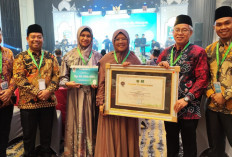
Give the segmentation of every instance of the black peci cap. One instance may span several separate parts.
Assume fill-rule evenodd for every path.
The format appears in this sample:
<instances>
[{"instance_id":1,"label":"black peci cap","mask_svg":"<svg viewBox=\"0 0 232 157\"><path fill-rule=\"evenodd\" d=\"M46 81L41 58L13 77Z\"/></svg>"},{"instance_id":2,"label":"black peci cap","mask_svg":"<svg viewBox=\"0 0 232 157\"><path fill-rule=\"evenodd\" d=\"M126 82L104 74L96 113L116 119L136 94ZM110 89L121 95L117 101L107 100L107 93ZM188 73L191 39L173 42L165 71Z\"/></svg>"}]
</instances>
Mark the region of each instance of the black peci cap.
<instances>
[{"instance_id":1,"label":"black peci cap","mask_svg":"<svg viewBox=\"0 0 232 157\"><path fill-rule=\"evenodd\" d=\"M218 19L225 17L232 17L232 10L230 6L224 6L217 8L215 11L215 16L214 21L216 21Z\"/></svg>"},{"instance_id":2,"label":"black peci cap","mask_svg":"<svg viewBox=\"0 0 232 157\"><path fill-rule=\"evenodd\" d=\"M34 32L39 33L41 33L43 35L42 27L40 25L36 24L31 24L33 25L28 26L27 32L27 36L29 36L29 34Z\"/></svg>"},{"instance_id":3,"label":"black peci cap","mask_svg":"<svg viewBox=\"0 0 232 157\"><path fill-rule=\"evenodd\" d=\"M180 15L176 17L176 20L174 26L178 25L179 24L187 24L191 26L192 26L192 21L190 16L186 15Z\"/></svg>"}]
</instances>

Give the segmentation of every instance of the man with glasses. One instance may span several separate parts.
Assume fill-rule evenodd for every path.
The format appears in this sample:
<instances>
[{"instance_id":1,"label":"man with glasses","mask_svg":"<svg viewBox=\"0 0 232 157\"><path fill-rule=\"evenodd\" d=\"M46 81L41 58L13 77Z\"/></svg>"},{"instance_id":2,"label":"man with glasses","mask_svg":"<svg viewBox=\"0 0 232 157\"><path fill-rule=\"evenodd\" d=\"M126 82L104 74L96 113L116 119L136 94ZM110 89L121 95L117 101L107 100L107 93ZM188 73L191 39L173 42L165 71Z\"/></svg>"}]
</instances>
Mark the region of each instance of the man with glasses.
<instances>
[{"instance_id":1,"label":"man with glasses","mask_svg":"<svg viewBox=\"0 0 232 157\"><path fill-rule=\"evenodd\" d=\"M220 37L219 40L213 43L206 48L208 59L208 63L210 66L210 73L211 77L207 92L207 97L211 100L206 111L206 119L208 138L210 148L208 152L208 157L222 157L227 156L225 152L225 141L226 137L232 147L232 11L231 7L227 6L223 6L215 10L215 23L214 28L218 36Z\"/></svg>"},{"instance_id":2,"label":"man with glasses","mask_svg":"<svg viewBox=\"0 0 232 157\"><path fill-rule=\"evenodd\" d=\"M190 17L186 15L178 15L176 19L174 26L173 35L175 40L175 44L165 49L160 55L157 61L158 65L167 68L171 66L180 66L179 80L178 95L178 99L174 105L174 109L178 116L178 123L170 122L165 122L166 137L167 143L167 157L174 157L178 156L179 150L179 132L181 133L183 148L184 157L196 157L197 155L196 130L199 118L201 117L200 108L201 97L208 84L208 75L209 71L207 63L207 56L204 49L196 45L190 43L189 39L193 33L192 25L192 21Z\"/></svg>"}]
</instances>

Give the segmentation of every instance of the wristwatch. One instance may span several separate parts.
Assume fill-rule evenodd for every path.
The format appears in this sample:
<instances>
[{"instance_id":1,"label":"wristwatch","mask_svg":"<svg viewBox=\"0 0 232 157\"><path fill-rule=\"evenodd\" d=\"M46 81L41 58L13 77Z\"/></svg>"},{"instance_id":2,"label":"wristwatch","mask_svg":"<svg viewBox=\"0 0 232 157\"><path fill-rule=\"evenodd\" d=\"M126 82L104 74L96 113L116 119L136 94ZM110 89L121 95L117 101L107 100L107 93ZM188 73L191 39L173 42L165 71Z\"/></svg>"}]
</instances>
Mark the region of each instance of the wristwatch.
<instances>
[{"instance_id":1,"label":"wristwatch","mask_svg":"<svg viewBox=\"0 0 232 157\"><path fill-rule=\"evenodd\" d=\"M184 99L184 101L189 102L190 100L191 99L187 96L185 96Z\"/></svg>"}]
</instances>

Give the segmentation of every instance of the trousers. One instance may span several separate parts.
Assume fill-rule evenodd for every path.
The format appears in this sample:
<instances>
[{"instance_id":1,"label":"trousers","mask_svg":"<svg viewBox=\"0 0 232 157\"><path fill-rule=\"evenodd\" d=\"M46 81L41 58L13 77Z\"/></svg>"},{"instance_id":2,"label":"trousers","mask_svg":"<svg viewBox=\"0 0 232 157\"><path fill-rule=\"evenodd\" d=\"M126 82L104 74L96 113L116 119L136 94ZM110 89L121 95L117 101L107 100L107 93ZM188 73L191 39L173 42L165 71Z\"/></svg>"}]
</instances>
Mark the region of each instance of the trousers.
<instances>
[{"instance_id":1,"label":"trousers","mask_svg":"<svg viewBox=\"0 0 232 157\"><path fill-rule=\"evenodd\" d=\"M6 151L8 144L10 129L14 106L13 105L9 105L0 109L0 157L6 157Z\"/></svg>"},{"instance_id":2,"label":"trousers","mask_svg":"<svg viewBox=\"0 0 232 157\"><path fill-rule=\"evenodd\" d=\"M171 122L165 122L166 137L167 143L167 157L178 157L179 149L179 133L181 133L183 147L184 157L196 157L197 155L197 151L196 134L196 130L198 122L198 119L185 120L183 119L178 119L178 121L177 123Z\"/></svg>"},{"instance_id":3,"label":"trousers","mask_svg":"<svg viewBox=\"0 0 232 157\"><path fill-rule=\"evenodd\" d=\"M50 152L51 136L52 134L53 118L55 110L55 107L48 107L50 108L30 109L21 109L20 111L21 119L21 123L23 131L24 152L25 157L35 156L35 143L37 128L38 127L40 131L40 153L43 154L49 154Z\"/></svg>"},{"instance_id":4,"label":"trousers","mask_svg":"<svg viewBox=\"0 0 232 157\"><path fill-rule=\"evenodd\" d=\"M232 145L232 115L230 114L226 114L218 112L213 111L209 109L207 109L206 112L206 122L208 138L209 146L210 148L208 154L209 157L221 157L225 156L226 136L230 144L231 147Z\"/></svg>"}]
</instances>

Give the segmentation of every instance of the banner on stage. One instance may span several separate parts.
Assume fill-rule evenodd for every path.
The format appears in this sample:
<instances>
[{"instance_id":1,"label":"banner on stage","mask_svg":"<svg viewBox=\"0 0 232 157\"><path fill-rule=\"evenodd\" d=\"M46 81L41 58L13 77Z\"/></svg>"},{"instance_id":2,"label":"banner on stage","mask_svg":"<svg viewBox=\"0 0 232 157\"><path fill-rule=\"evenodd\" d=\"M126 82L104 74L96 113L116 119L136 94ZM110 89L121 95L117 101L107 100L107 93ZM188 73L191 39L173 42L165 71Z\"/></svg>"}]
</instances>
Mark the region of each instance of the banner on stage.
<instances>
[{"instance_id":1,"label":"banner on stage","mask_svg":"<svg viewBox=\"0 0 232 157\"><path fill-rule=\"evenodd\" d=\"M167 121L177 122L177 115L174 110L174 105L178 98L178 87L179 75L180 67L178 66L167 69L159 66L133 65L126 67L121 66L123 65L110 64L106 64L106 72L105 95L104 114L109 115L113 115L130 117L152 119L157 119Z\"/></svg>"},{"instance_id":2,"label":"banner on stage","mask_svg":"<svg viewBox=\"0 0 232 157\"><path fill-rule=\"evenodd\" d=\"M98 66L71 66L70 82L71 81L75 81L73 82L79 83L85 85L98 85Z\"/></svg>"}]
</instances>

